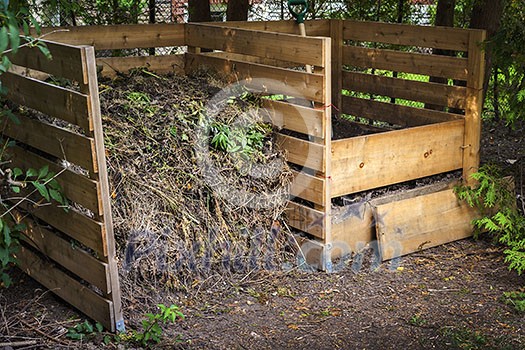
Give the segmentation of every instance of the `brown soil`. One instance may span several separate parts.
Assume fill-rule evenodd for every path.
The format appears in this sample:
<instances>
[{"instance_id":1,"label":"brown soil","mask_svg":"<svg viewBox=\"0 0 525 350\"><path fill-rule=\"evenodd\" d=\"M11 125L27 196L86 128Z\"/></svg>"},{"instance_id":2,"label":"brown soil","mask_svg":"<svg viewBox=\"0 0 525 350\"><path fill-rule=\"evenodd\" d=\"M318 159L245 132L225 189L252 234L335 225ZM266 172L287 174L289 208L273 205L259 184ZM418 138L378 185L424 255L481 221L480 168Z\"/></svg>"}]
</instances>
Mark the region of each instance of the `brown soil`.
<instances>
[{"instance_id":1,"label":"brown soil","mask_svg":"<svg viewBox=\"0 0 525 350\"><path fill-rule=\"evenodd\" d=\"M145 312L157 312L155 305L159 303L179 305L187 319L166 327L163 340L155 348L210 349L335 349L399 349L525 349L525 314L519 313L510 305L505 304L502 297L505 291L525 290L525 277L509 271L503 260L502 248L485 237L479 240L467 239L407 256L392 262L376 264L372 249L348 262L332 274L305 272L293 268L237 274L213 275L205 279L196 279L191 288L168 294L156 291L129 301L125 313L127 329L139 329ZM65 336L67 329L86 319L33 280L14 269L14 286L0 290L0 342L10 349L5 343L28 341L26 345L15 348L121 348L133 346L128 343L118 344L113 340L106 347L102 342L103 332L83 343L72 341ZM496 162L515 177L517 193L523 198L525 149L524 122L511 132L500 123L491 122L484 125L482 160Z\"/></svg>"}]
</instances>

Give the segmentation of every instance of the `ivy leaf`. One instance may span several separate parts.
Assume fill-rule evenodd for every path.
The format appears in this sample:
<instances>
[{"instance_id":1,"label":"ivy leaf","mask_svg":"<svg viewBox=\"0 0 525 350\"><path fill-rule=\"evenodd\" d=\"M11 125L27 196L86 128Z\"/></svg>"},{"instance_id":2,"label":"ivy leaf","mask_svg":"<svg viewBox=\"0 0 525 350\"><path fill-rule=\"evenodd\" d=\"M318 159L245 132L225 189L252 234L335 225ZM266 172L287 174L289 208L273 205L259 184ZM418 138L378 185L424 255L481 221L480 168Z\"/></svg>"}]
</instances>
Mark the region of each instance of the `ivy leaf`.
<instances>
[{"instance_id":1,"label":"ivy leaf","mask_svg":"<svg viewBox=\"0 0 525 350\"><path fill-rule=\"evenodd\" d=\"M64 200L63 197L59 191L53 189L49 189L49 193L51 198L55 200L57 202L61 204L64 204Z\"/></svg>"},{"instance_id":2,"label":"ivy leaf","mask_svg":"<svg viewBox=\"0 0 525 350\"><path fill-rule=\"evenodd\" d=\"M12 186L11 189L13 192L18 194L19 192L20 194L20 187L18 186Z\"/></svg>"},{"instance_id":3,"label":"ivy leaf","mask_svg":"<svg viewBox=\"0 0 525 350\"><path fill-rule=\"evenodd\" d=\"M38 179L42 179L46 177L48 175L49 171L49 167L50 166L46 165L39 170Z\"/></svg>"},{"instance_id":4,"label":"ivy leaf","mask_svg":"<svg viewBox=\"0 0 525 350\"><path fill-rule=\"evenodd\" d=\"M38 173L36 169L32 168L29 168L26 172L26 177L32 177L37 176Z\"/></svg>"},{"instance_id":5,"label":"ivy leaf","mask_svg":"<svg viewBox=\"0 0 525 350\"><path fill-rule=\"evenodd\" d=\"M19 168L15 168L11 171L13 171L13 175L15 179L19 176L23 174L23 171Z\"/></svg>"}]
</instances>

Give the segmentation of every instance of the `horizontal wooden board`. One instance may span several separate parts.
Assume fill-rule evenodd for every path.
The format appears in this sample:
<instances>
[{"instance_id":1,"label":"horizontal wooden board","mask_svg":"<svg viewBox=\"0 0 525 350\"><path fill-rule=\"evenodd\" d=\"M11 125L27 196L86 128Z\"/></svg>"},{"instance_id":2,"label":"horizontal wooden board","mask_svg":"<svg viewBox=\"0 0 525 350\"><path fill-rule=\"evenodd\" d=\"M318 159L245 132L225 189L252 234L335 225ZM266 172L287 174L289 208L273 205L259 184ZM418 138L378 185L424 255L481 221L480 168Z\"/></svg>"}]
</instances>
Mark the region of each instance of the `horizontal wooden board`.
<instances>
[{"instance_id":1,"label":"horizontal wooden board","mask_svg":"<svg viewBox=\"0 0 525 350\"><path fill-rule=\"evenodd\" d=\"M299 27L295 21L285 20L279 21L238 21L216 22L207 22L206 25L213 25L222 27L239 28L251 30L275 32L300 35L300 31ZM305 29L307 36L323 36L328 37L330 36L329 25L329 20L315 19L317 20L311 20L305 21Z\"/></svg>"},{"instance_id":2,"label":"horizontal wooden board","mask_svg":"<svg viewBox=\"0 0 525 350\"><path fill-rule=\"evenodd\" d=\"M92 284L106 294L111 292L110 288L108 264L95 258L79 247L75 247L72 243L60 237L56 234L45 228L37 225L31 220L24 220L27 227L22 237L24 241L69 271L86 281Z\"/></svg>"},{"instance_id":3,"label":"horizontal wooden board","mask_svg":"<svg viewBox=\"0 0 525 350\"><path fill-rule=\"evenodd\" d=\"M44 40L40 41L45 43L52 56L52 60L45 57L39 49L31 47L21 47L15 55L8 55L13 64L36 70L56 76L80 82L86 82L85 72L82 48L65 44L61 44Z\"/></svg>"},{"instance_id":4,"label":"horizontal wooden board","mask_svg":"<svg viewBox=\"0 0 525 350\"><path fill-rule=\"evenodd\" d=\"M469 30L449 27L421 26L398 24L345 20L344 23L344 39L349 40L369 42L377 42L410 46L414 46L443 49L448 50L467 51L469 40Z\"/></svg>"},{"instance_id":5,"label":"horizontal wooden board","mask_svg":"<svg viewBox=\"0 0 525 350\"><path fill-rule=\"evenodd\" d=\"M336 242L340 245L345 244L351 252L360 252L367 244L375 239L375 229L372 208L365 200L341 207L332 208L332 241Z\"/></svg>"},{"instance_id":6,"label":"horizontal wooden board","mask_svg":"<svg viewBox=\"0 0 525 350\"><path fill-rule=\"evenodd\" d=\"M315 176L310 175L304 172L293 171L294 178L291 185L290 192L291 196L300 198L314 203L322 206L326 206L325 200L326 180Z\"/></svg>"},{"instance_id":7,"label":"horizontal wooden board","mask_svg":"<svg viewBox=\"0 0 525 350\"><path fill-rule=\"evenodd\" d=\"M42 28L42 33L47 34L54 31L61 30L46 36L46 40L56 41L73 45L87 45L94 46L96 50L111 49L109 50L120 49L183 46L185 45L184 36L184 24L143 24L121 25L106 25L63 27L59 28L55 27L50 27Z\"/></svg>"},{"instance_id":8,"label":"horizontal wooden board","mask_svg":"<svg viewBox=\"0 0 525 350\"><path fill-rule=\"evenodd\" d=\"M418 126L460 119L463 117L460 115L426 109L400 105L387 102L383 102L342 95L342 113L365 118L382 121L406 127Z\"/></svg>"},{"instance_id":9,"label":"horizontal wooden board","mask_svg":"<svg viewBox=\"0 0 525 350\"><path fill-rule=\"evenodd\" d=\"M79 126L86 131L91 130L88 105L88 96L71 90L30 78L8 72L0 75L0 81L8 90L7 98L14 102L39 111L50 116L55 117L68 122Z\"/></svg>"},{"instance_id":10,"label":"horizontal wooden board","mask_svg":"<svg viewBox=\"0 0 525 350\"><path fill-rule=\"evenodd\" d=\"M230 28L206 25L204 24L187 24L185 29L186 43L191 46L261 57L268 59L273 59L325 67L325 54L323 51L323 38L309 37L303 37L295 35L260 31L246 30L238 28Z\"/></svg>"},{"instance_id":11,"label":"horizontal wooden board","mask_svg":"<svg viewBox=\"0 0 525 350\"><path fill-rule=\"evenodd\" d=\"M285 150L287 161L302 166L318 171L323 172L325 171L324 153L324 146L319 144L299 139L294 137L281 134L277 134L276 141L281 149Z\"/></svg>"},{"instance_id":12,"label":"horizontal wooden board","mask_svg":"<svg viewBox=\"0 0 525 350\"><path fill-rule=\"evenodd\" d=\"M451 79L466 80L467 76L467 64L468 60L464 58L415 53L383 49L377 49L346 45L343 48L343 64L363 68L371 68L424 75L441 77Z\"/></svg>"},{"instance_id":13,"label":"horizontal wooden board","mask_svg":"<svg viewBox=\"0 0 525 350\"><path fill-rule=\"evenodd\" d=\"M82 284L62 271L58 269L51 263L47 259L46 261L26 247L22 247L15 255L19 262L20 269L60 297L91 318L101 323L106 329L114 331L115 325L113 307L113 303L97 294L87 286Z\"/></svg>"},{"instance_id":14,"label":"horizontal wooden board","mask_svg":"<svg viewBox=\"0 0 525 350\"><path fill-rule=\"evenodd\" d=\"M58 207L54 204L41 206L36 208L25 202L20 205L20 207L35 217L43 221L72 238L75 239L89 248L93 249L102 256L107 257L106 231L103 224L88 217L76 211L71 209L67 212L62 208Z\"/></svg>"},{"instance_id":15,"label":"horizontal wooden board","mask_svg":"<svg viewBox=\"0 0 525 350\"><path fill-rule=\"evenodd\" d=\"M282 128L298 132L320 138L324 138L325 114L323 110L300 106L295 104L267 99L262 99L262 105L268 113L272 123L279 128Z\"/></svg>"},{"instance_id":16,"label":"horizontal wooden board","mask_svg":"<svg viewBox=\"0 0 525 350\"><path fill-rule=\"evenodd\" d=\"M249 55L233 53L221 51L214 51L212 52L200 52L203 54L208 56L219 57L232 60L254 63L284 68L288 68L305 67L297 63L278 60Z\"/></svg>"},{"instance_id":17,"label":"horizontal wooden board","mask_svg":"<svg viewBox=\"0 0 525 350\"><path fill-rule=\"evenodd\" d=\"M458 169L462 167L464 120L446 122L429 125L339 140L332 142L332 198L361 191L393 184Z\"/></svg>"},{"instance_id":18,"label":"horizontal wooden board","mask_svg":"<svg viewBox=\"0 0 525 350\"><path fill-rule=\"evenodd\" d=\"M18 167L24 170L31 168L39 169L45 166L49 166L49 170L57 174L61 172L57 179L62 188L64 194L68 200L77 203L96 214L101 214L101 204L99 201L99 190L97 182L82 175L69 170L63 171L64 168L40 156L19 147L10 147L5 150L5 154L9 156L9 167Z\"/></svg>"},{"instance_id":19,"label":"horizontal wooden board","mask_svg":"<svg viewBox=\"0 0 525 350\"><path fill-rule=\"evenodd\" d=\"M472 220L477 216L477 210L458 200L452 189L442 191L412 198L379 205L375 209L377 232L382 259L387 260L421 250L471 236L473 231Z\"/></svg>"},{"instance_id":20,"label":"horizontal wooden board","mask_svg":"<svg viewBox=\"0 0 525 350\"><path fill-rule=\"evenodd\" d=\"M241 81L248 87L261 92L279 94L296 97L323 103L324 99L323 84L324 75L320 74L312 74L300 71L268 66L259 64L229 60L217 57L213 57L200 54L194 54L188 53L186 56L186 69L191 72L204 66L214 69L218 72L223 74L232 76L232 80Z\"/></svg>"},{"instance_id":21,"label":"horizontal wooden board","mask_svg":"<svg viewBox=\"0 0 525 350\"><path fill-rule=\"evenodd\" d=\"M65 159L69 162L80 166L92 173L98 172L93 139L50 124L33 119L17 114L20 123L18 124L10 119L6 120L5 127L2 134L61 159Z\"/></svg>"},{"instance_id":22,"label":"horizontal wooden board","mask_svg":"<svg viewBox=\"0 0 525 350\"><path fill-rule=\"evenodd\" d=\"M184 74L184 54L178 54L176 55L152 56L113 57L106 57L96 58L97 66L102 67L101 76L115 77L117 73L129 73L130 70L142 67L144 67L151 71L161 74L173 73L180 74Z\"/></svg>"},{"instance_id":23,"label":"horizontal wooden board","mask_svg":"<svg viewBox=\"0 0 525 350\"><path fill-rule=\"evenodd\" d=\"M343 89L371 94L422 102L455 108L463 109L465 105L466 91L466 87L453 86L435 83L416 81L357 72L350 72L346 71L342 73L343 79Z\"/></svg>"},{"instance_id":24,"label":"horizontal wooden board","mask_svg":"<svg viewBox=\"0 0 525 350\"><path fill-rule=\"evenodd\" d=\"M286 210L287 224L299 230L310 234L318 238L323 239L325 236L326 227L325 229L326 214L321 211L290 201Z\"/></svg>"}]
</instances>

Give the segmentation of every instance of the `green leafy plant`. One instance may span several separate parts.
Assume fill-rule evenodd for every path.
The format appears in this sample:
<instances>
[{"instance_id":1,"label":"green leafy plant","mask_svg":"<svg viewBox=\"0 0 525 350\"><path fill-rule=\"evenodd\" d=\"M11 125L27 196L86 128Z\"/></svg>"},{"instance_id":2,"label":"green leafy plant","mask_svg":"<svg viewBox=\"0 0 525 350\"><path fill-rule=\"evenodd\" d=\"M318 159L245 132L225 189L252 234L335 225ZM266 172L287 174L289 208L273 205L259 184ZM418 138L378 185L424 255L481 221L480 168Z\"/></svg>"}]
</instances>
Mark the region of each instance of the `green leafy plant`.
<instances>
[{"instance_id":1,"label":"green leafy plant","mask_svg":"<svg viewBox=\"0 0 525 350\"><path fill-rule=\"evenodd\" d=\"M163 304L158 304L160 312L155 314L151 313L146 314L147 319L142 320L142 331L134 331L132 338L133 340L143 346L148 346L154 343L158 343L162 338L162 333L163 331L161 325L169 322L173 323L179 319L184 319L185 315L180 311L178 306L172 305L168 307Z\"/></svg>"},{"instance_id":2,"label":"green leafy plant","mask_svg":"<svg viewBox=\"0 0 525 350\"><path fill-rule=\"evenodd\" d=\"M516 203L516 198L513 189L512 182L507 178L502 177L498 168L490 165L484 165L475 173L471 177L477 181L477 185L473 187L463 185L455 187L455 191L459 199L466 201L470 206L478 209L481 215L481 217L472 221L476 229L475 238L483 231L487 231L495 237L498 241L506 246L504 252L505 256L505 260L509 265L509 269L516 270L520 275L525 269L525 218L520 212Z\"/></svg>"},{"instance_id":3,"label":"green leafy plant","mask_svg":"<svg viewBox=\"0 0 525 350\"><path fill-rule=\"evenodd\" d=\"M83 322L78 324L73 327L69 328L65 336L73 340L77 340L81 341L94 336L98 333L101 333L103 330L103 326L97 321L94 325L87 320Z\"/></svg>"},{"instance_id":4,"label":"green leafy plant","mask_svg":"<svg viewBox=\"0 0 525 350\"><path fill-rule=\"evenodd\" d=\"M505 304L513 306L515 310L521 313L525 313L525 292L521 291L512 291L510 292L504 292L503 295L502 299Z\"/></svg>"},{"instance_id":5,"label":"green leafy plant","mask_svg":"<svg viewBox=\"0 0 525 350\"><path fill-rule=\"evenodd\" d=\"M408 323L414 326L419 327L420 327L426 324L426 320L419 314L415 314L409 319Z\"/></svg>"}]
</instances>

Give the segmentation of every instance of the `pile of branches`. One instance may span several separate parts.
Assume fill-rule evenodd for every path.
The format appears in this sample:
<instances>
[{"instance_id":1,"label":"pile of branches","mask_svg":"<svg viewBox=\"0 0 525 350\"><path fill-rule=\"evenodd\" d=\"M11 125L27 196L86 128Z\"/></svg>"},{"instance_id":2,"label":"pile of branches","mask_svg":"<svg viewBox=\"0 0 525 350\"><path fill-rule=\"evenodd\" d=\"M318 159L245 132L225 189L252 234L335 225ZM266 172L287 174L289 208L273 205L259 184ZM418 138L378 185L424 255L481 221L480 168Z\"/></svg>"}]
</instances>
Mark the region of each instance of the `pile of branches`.
<instances>
[{"instance_id":1,"label":"pile of branches","mask_svg":"<svg viewBox=\"0 0 525 350\"><path fill-rule=\"evenodd\" d=\"M267 269L279 269L290 256L293 239L281 220L286 204L291 173L284 159L284 154L275 146L272 127L263 121L264 115L257 98L238 87L232 88L224 85L220 80L205 72L190 76L159 76L146 71L137 71L132 74L109 82L101 81L100 92L117 248L120 256L124 297L135 294L138 286L152 288L186 288L213 275L224 277Z\"/></svg>"}]
</instances>

